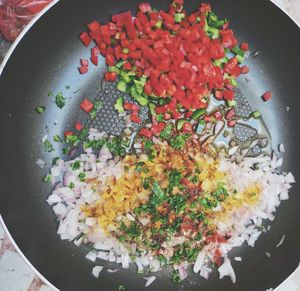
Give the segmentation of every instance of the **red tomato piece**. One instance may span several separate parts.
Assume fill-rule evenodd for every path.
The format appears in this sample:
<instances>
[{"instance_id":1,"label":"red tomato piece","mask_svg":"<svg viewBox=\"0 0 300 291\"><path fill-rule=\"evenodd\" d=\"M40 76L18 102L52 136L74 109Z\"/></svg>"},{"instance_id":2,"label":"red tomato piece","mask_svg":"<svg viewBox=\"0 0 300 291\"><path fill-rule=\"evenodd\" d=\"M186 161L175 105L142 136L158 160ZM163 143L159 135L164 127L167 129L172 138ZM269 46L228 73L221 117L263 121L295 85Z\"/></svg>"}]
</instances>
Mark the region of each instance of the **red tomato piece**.
<instances>
[{"instance_id":1,"label":"red tomato piece","mask_svg":"<svg viewBox=\"0 0 300 291\"><path fill-rule=\"evenodd\" d=\"M93 103L89 100L90 99L85 98L80 105L81 109L85 111L87 113L89 113L94 107Z\"/></svg>"}]
</instances>

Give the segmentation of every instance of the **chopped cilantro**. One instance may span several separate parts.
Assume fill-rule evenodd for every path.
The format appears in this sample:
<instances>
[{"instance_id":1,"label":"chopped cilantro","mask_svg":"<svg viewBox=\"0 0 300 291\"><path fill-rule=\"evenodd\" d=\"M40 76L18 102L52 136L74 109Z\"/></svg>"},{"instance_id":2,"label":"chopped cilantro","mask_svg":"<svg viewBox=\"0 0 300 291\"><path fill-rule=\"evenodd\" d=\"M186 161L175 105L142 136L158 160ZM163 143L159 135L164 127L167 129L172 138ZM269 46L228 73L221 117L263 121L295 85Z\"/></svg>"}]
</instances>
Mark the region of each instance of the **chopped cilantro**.
<instances>
[{"instance_id":1,"label":"chopped cilantro","mask_svg":"<svg viewBox=\"0 0 300 291\"><path fill-rule=\"evenodd\" d=\"M43 150L47 152L51 152L55 150L54 149L52 144L47 138L43 143Z\"/></svg>"},{"instance_id":2,"label":"chopped cilantro","mask_svg":"<svg viewBox=\"0 0 300 291\"><path fill-rule=\"evenodd\" d=\"M65 100L66 100L62 93L60 92L56 95L55 100L55 102L58 108L59 107L61 110L65 105Z\"/></svg>"},{"instance_id":3,"label":"chopped cilantro","mask_svg":"<svg viewBox=\"0 0 300 291\"><path fill-rule=\"evenodd\" d=\"M47 174L43 179L44 182L47 183L51 183L52 181L52 176L49 174Z\"/></svg>"},{"instance_id":4,"label":"chopped cilantro","mask_svg":"<svg viewBox=\"0 0 300 291\"><path fill-rule=\"evenodd\" d=\"M178 283L182 280L180 278L179 271L177 270L173 270L171 276L173 282Z\"/></svg>"},{"instance_id":5,"label":"chopped cilantro","mask_svg":"<svg viewBox=\"0 0 300 291\"><path fill-rule=\"evenodd\" d=\"M159 122L163 122L164 121L164 117L163 114L159 114L156 116L156 120Z\"/></svg>"},{"instance_id":6,"label":"chopped cilantro","mask_svg":"<svg viewBox=\"0 0 300 291\"><path fill-rule=\"evenodd\" d=\"M52 162L52 166L56 165L58 160L61 158L58 157L54 157L56 158L53 158Z\"/></svg>"},{"instance_id":7,"label":"chopped cilantro","mask_svg":"<svg viewBox=\"0 0 300 291\"><path fill-rule=\"evenodd\" d=\"M172 135L173 131L173 126L172 124L168 124L165 128L160 134L160 136L161 138L167 140L165 139L169 139Z\"/></svg>"},{"instance_id":8,"label":"chopped cilantro","mask_svg":"<svg viewBox=\"0 0 300 291\"><path fill-rule=\"evenodd\" d=\"M78 177L80 180L80 181L84 181L84 180L86 176L86 174L82 172L82 173L79 174Z\"/></svg>"},{"instance_id":9,"label":"chopped cilantro","mask_svg":"<svg viewBox=\"0 0 300 291\"><path fill-rule=\"evenodd\" d=\"M57 142L62 142L62 140L60 136L59 135L55 135L53 138L54 141Z\"/></svg>"},{"instance_id":10,"label":"chopped cilantro","mask_svg":"<svg viewBox=\"0 0 300 291\"><path fill-rule=\"evenodd\" d=\"M81 165L79 160L75 161L71 166L71 169L74 171L79 169Z\"/></svg>"},{"instance_id":11,"label":"chopped cilantro","mask_svg":"<svg viewBox=\"0 0 300 291\"><path fill-rule=\"evenodd\" d=\"M182 149L184 146L187 140L190 136L189 134L179 134L181 135L177 135L174 139L173 137L170 141L170 145L173 147L171 148L178 149Z\"/></svg>"},{"instance_id":12,"label":"chopped cilantro","mask_svg":"<svg viewBox=\"0 0 300 291\"><path fill-rule=\"evenodd\" d=\"M47 95L50 97L54 96L53 95L53 92L51 91L49 91Z\"/></svg>"},{"instance_id":13,"label":"chopped cilantro","mask_svg":"<svg viewBox=\"0 0 300 291\"><path fill-rule=\"evenodd\" d=\"M75 186L76 185L72 182L71 182L68 187L71 189L73 189Z\"/></svg>"},{"instance_id":14,"label":"chopped cilantro","mask_svg":"<svg viewBox=\"0 0 300 291\"><path fill-rule=\"evenodd\" d=\"M35 111L39 114L43 113L45 111L46 107L44 106L37 106L35 109Z\"/></svg>"}]
</instances>

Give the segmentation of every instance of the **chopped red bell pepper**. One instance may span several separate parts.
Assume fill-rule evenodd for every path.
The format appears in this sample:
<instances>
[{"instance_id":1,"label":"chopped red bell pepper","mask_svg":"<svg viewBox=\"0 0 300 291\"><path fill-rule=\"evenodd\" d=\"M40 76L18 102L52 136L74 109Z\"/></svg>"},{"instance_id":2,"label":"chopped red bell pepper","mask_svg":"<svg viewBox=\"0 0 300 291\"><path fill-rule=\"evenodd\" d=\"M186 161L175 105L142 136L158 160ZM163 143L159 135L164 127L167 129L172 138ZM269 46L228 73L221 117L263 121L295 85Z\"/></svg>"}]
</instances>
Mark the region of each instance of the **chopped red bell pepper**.
<instances>
[{"instance_id":1,"label":"chopped red bell pepper","mask_svg":"<svg viewBox=\"0 0 300 291\"><path fill-rule=\"evenodd\" d=\"M245 51L249 51L249 46L247 42L242 42L240 45L241 50Z\"/></svg>"},{"instance_id":2,"label":"chopped red bell pepper","mask_svg":"<svg viewBox=\"0 0 300 291\"><path fill-rule=\"evenodd\" d=\"M78 121L74 124L76 125L74 126L77 131L78 131L82 130L83 126L80 121Z\"/></svg>"},{"instance_id":3,"label":"chopped red bell pepper","mask_svg":"<svg viewBox=\"0 0 300 291\"><path fill-rule=\"evenodd\" d=\"M85 98L80 105L81 109L85 111L87 113L89 113L94 107L93 103L89 100L90 99Z\"/></svg>"},{"instance_id":4,"label":"chopped red bell pepper","mask_svg":"<svg viewBox=\"0 0 300 291\"><path fill-rule=\"evenodd\" d=\"M133 103L128 102L124 102L123 107L125 110L132 110L133 108Z\"/></svg>"},{"instance_id":5,"label":"chopped red bell pepper","mask_svg":"<svg viewBox=\"0 0 300 291\"><path fill-rule=\"evenodd\" d=\"M237 121L235 120L230 120L227 122L227 126L230 127L234 127L236 125Z\"/></svg>"},{"instance_id":6,"label":"chopped red bell pepper","mask_svg":"<svg viewBox=\"0 0 300 291\"><path fill-rule=\"evenodd\" d=\"M159 134L164 129L166 125L164 122L160 122L156 124L153 123L151 130L151 132L155 135Z\"/></svg>"},{"instance_id":7,"label":"chopped red bell pepper","mask_svg":"<svg viewBox=\"0 0 300 291\"><path fill-rule=\"evenodd\" d=\"M217 111L213 113L214 118L217 120L221 120L222 119L222 115L220 111Z\"/></svg>"},{"instance_id":8,"label":"chopped red bell pepper","mask_svg":"<svg viewBox=\"0 0 300 291\"><path fill-rule=\"evenodd\" d=\"M140 135L145 137L150 138L152 137L152 133L151 130L144 128L143 127L140 131Z\"/></svg>"},{"instance_id":9,"label":"chopped red bell pepper","mask_svg":"<svg viewBox=\"0 0 300 291\"><path fill-rule=\"evenodd\" d=\"M241 74L248 74L250 70L248 66L246 65L242 67L241 68Z\"/></svg>"},{"instance_id":10,"label":"chopped red bell pepper","mask_svg":"<svg viewBox=\"0 0 300 291\"><path fill-rule=\"evenodd\" d=\"M105 78L107 81L111 81L112 82L117 80L117 73L115 72L106 72L105 74Z\"/></svg>"},{"instance_id":11,"label":"chopped red bell pepper","mask_svg":"<svg viewBox=\"0 0 300 291\"><path fill-rule=\"evenodd\" d=\"M223 99L223 91L216 90L214 95L216 99L221 100Z\"/></svg>"},{"instance_id":12,"label":"chopped red bell pepper","mask_svg":"<svg viewBox=\"0 0 300 291\"><path fill-rule=\"evenodd\" d=\"M88 66L89 65L89 61L86 59L82 59L80 60L81 66Z\"/></svg>"},{"instance_id":13,"label":"chopped red bell pepper","mask_svg":"<svg viewBox=\"0 0 300 291\"><path fill-rule=\"evenodd\" d=\"M82 66L78 68L80 74L84 74L88 72L88 66Z\"/></svg>"},{"instance_id":14,"label":"chopped red bell pepper","mask_svg":"<svg viewBox=\"0 0 300 291\"><path fill-rule=\"evenodd\" d=\"M139 6L139 10L143 13L151 12L152 10L151 5L148 3L141 3Z\"/></svg>"},{"instance_id":15,"label":"chopped red bell pepper","mask_svg":"<svg viewBox=\"0 0 300 291\"><path fill-rule=\"evenodd\" d=\"M96 55L92 55L91 58L90 57L92 63L96 66L98 66L98 56Z\"/></svg>"},{"instance_id":16,"label":"chopped red bell pepper","mask_svg":"<svg viewBox=\"0 0 300 291\"><path fill-rule=\"evenodd\" d=\"M134 112L138 112L139 110L139 106L136 104L132 104L132 111Z\"/></svg>"},{"instance_id":17,"label":"chopped red bell pepper","mask_svg":"<svg viewBox=\"0 0 300 291\"><path fill-rule=\"evenodd\" d=\"M114 56L111 54L107 54L106 57L106 64L109 66L114 66L116 62Z\"/></svg>"},{"instance_id":18,"label":"chopped red bell pepper","mask_svg":"<svg viewBox=\"0 0 300 291\"><path fill-rule=\"evenodd\" d=\"M74 132L72 131L65 131L64 134L65 137L74 135Z\"/></svg>"},{"instance_id":19,"label":"chopped red bell pepper","mask_svg":"<svg viewBox=\"0 0 300 291\"><path fill-rule=\"evenodd\" d=\"M141 123L141 120L137 114L132 113L130 116L130 120L133 122L137 123Z\"/></svg>"},{"instance_id":20,"label":"chopped red bell pepper","mask_svg":"<svg viewBox=\"0 0 300 291\"><path fill-rule=\"evenodd\" d=\"M192 133L193 131L193 127L191 123L187 122L185 122L182 127L182 132L187 133Z\"/></svg>"},{"instance_id":21,"label":"chopped red bell pepper","mask_svg":"<svg viewBox=\"0 0 300 291\"><path fill-rule=\"evenodd\" d=\"M225 119L229 120L230 119L235 116L235 110L236 109L232 108L228 111L227 112L225 116Z\"/></svg>"},{"instance_id":22,"label":"chopped red bell pepper","mask_svg":"<svg viewBox=\"0 0 300 291\"><path fill-rule=\"evenodd\" d=\"M89 46L92 40L87 32L84 32L80 34L80 39L82 42L86 47Z\"/></svg>"},{"instance_id":23,"label":"chopped red bell pepper","mask_svg":"<svg viewBox=\"0 0 300 291\"><path fill-rule=\"evenodd\" d=\"M98 21L94 21L88 24L87 25L90 31L94 32L98 32L96 33L100 32L101 25L100 24Z\"/></svg>"},{"instance_id":24,"label":"chopped red bell pepper","mask_svg":"<svg viewBox=\"0 0 300 291\"><path fill-rule=\"evenodd\" d=\"M223 95L225 100L226 100L230 101L234 99L234 92L230 90L224 90Z\"/></svg>"},{"instance_id":25,"label":"chopped red bell pepper","mask_svg":"<svg viewBox=\"0 0 300 291\"><path fill-rule=\"evenodd\" d=\"M272 92L270 91L266 91L268 92L264 93L262 97L263 101L265 101L265 102L271 99L272 97Z\"/></svg>"},{"instance_id":26,"label":"chopped red bell pepper","mask_svg":"<svg viewBox=\"0 0 300 291\"><path fill-rule=\"evenodd\" d=\"M123 69L128 71L132 70L132 66L130 62L128 62L123 65Z\"/></svg>"}]
</instances>

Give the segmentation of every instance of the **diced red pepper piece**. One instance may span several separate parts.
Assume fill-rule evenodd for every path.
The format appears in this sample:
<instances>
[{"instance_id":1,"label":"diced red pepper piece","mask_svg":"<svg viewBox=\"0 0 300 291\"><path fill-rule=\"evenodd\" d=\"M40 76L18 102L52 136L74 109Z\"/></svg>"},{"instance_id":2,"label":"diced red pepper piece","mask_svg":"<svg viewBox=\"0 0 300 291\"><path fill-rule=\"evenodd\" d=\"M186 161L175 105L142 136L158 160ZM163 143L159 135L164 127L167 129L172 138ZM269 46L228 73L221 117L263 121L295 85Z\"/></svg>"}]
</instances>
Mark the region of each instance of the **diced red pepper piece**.
<instances>
[{"instance_id":1,"label":"diced red pepper piece","mask_svg":"<svg viewBox=\"0 0 300 291\"><path fill-rule=\"evenodd\" d=\"M164 113L164 120L166 120L166 121L171 119L171 117L172 117L170 113Z\"/></svg>"},{"instance_id":2,"label":"diced red pepper piece","mask_svg":"<svg viewBox=\"0 0 300 291\"><path fill-rule=\"evenodd\" d=\"M109 66L114 66L116 62L114 56L111 54L107 54L106 57L106 64Z\"/></svg>"},{"instance_id":3,"label":"diced red pepper piece","mask_svg":"<svg viewBox=\"0 0 300 291\"><path fill-rule=\"evenodd\" d=\"M181 118L182 114L179 112L175 110L171 112L173 118L176 120L180 118Z\"/></svg>"},{"instance_id":4,"label":"diced red pepper piece","mask_svg":"<svg viewBox=\"0 0 300 291\"><path fill-rule=\"evenodd\" d=\"M225 100L226 100L230 101L234 99L234 92L230 90L224 90L223 95Z\"/></svg>"},{"instance_id":5,"label":"diced red pepper piece","mask_svg":"<svg viewBox=\"0 0 300 291\"><path fill-rule=\"evenodd\" d=\"M88 24L87 25L90 31L95 32L100 32L100 28L101 26L99 22L95 21L92 22Z\"/></svg>"},{"instance_id":6,"label":"diced red pepper piece","mask_svg":"<svg viewBox=\"0 0 300 291\"><path fill-rule=\"evenodd\" d=\"M87 32L84 32L80 34L80 39L82 42L86 47L89 46L92 40Z\"/></svg>"},{"instance_id":7,"label":"diced red pepper piece","mask_svg":"<svg viewBox=\"0 0 300 291\"><path fill-rule=\"evenodd\" d=\"M202 13L210 12L211 10L211 4L203 3L201 3L200 10Z\"/></svg>"},{"instance_id":8,"label":"diced red pepper piece","mask_svg":"<svg viewBox=\"0 0 300 291\"><path fill-rule=\"evenodd\" d=\"M222 100L223 98L223 91L216 90L214 96L215 94L215 98L219 100Z\"/></svg>"},{"instance_id":9,"label":"diced red pepper piece","mask_svg":"<svg viewBox=\"0 0 300 291\"><path fill-rule=\"evenodd\" d=\"M227 126L230 127L234 127L236 125L237 121L235 120L230 120L227 122Z\"/></svg>"},{"instance_id":10,"label":"diced red pepper piece","mask_svg":"<svg viewBox=\"0 0 300 291\"><path fill-rule=\"evenodd\" d=\"M125 110L132 110L133 106L133 103L128 102L124 102L123 107Z\"/></svg>"},{"instance_id":11,"label":"diced red pepper piece","mask_svg":"<svg viewBox=\"0 0 300 291\"><path fill-rule=\"evenodd\" d=\"M203 118L204 121L207 122L211 122L212 121L212 117L209 115L205 115Z\"/></svg>"},{"instance_id":12,"label":"diced red pepper piece","mask_svg":"<svg viewBox=\"0 0 300 291\"><path fill-rule=\"evenodd\" d=\"M132 111L137 112L139 111L139 106L136 104L132 104Z\"/></svg>"},{"instance_id":13,"label":"diced red pepper piece","mask_svg":"<svg viewBox=\"0 0 300 291\"><path fill-rule=\"evenodd\" d=\"M90 57L92 63L96 66L98 65L98 56L96 55L92 55L91 58Z\"/></svg>"},{"instance_id":14,"label":"diced red pepper piece","mask_svg":"<svg viewBox=\"0 0 300 291\"><path fill-rule=\"evenodd\" d=\"M242 42L240 45L241 50L245 51L249 51L249 46L247 42Z\"/></svg>"},{"instance_id":15,"label":"diced red pepper piece","mask_svg":"<svg viewBox=\"0 0 300 291\"><path fill-rule=\"evenodd\" d=\"M74 132L72 131L65 131L64 134L65 137L74 135Z\"/></svg>"},{"instance_id":16,"label":"diced red pepper piece","mask_svg":"<svg viewBox=\"0 0 300 291\"><path fill-rule=\"evenodd\" d=\"M226 113L225 117L227 121L228 120L235 116L235 110L236 109L232 108Z\"/></svg>"},{"instance_id":17,"label":"diced red pepper piece","mask_svg":"<svg viewBox=\"0 0 300 291\"><path fill-rule=\"evenodd\" d=\"M128 62L123 65L123 69L128 71L132 70L132 66L130 62Z\"/></svg>"},{"instance_id":18,"label":"diced red pepper piece","mask_svg":"<svg viewBox=\"0 0 300 291\"><path fill-rule=\"evenodd\" d=\"M82 59L80 60L81 66L88 66L89 65L89 61L86 59Z\"/></svg>"},{"instance_id":19,"label":"diced red pepper piece","mask_svg":"<svg viewBox=\"0 0 300 291\"><path fill-rule=\"evenodd\" d=\"M137 123L141 123L141 120L137 114L133 114L133 112L130 116L130 120L133 122Z\"/></svg>"},{"instance_id":20,"label":"diced red pepper piece","mask_svg":"<svg viewBox=\"0 0 300 291\"><path fill-rule=\"evenodd\" d=\"M81 109L85 111L87 113L89 113L94 107L93 103L89 100L90 99L85 98L80 105Z\"/></svg>"},{"instance_id":21,"label":"diced red pepper piece","mask_svg":"<svg viewBox=\"0 0 300 291\"><path fill-rule=\"evenodd\" d=\"M111 81L112 82L117 80L117 73L115 72L106 72L105 74L105 78L107 81Z\"/></svg>"},{"instance_id":22,"label":"diced red pepper piece","mask_svg":"<svg viewBox=\"0 0 300 291\"><path fill-rule=\"evenodd\" d=\"M151 138L152 137L152 133L151 130L144 128L143 127L140 131L140 135L145 136L143 137Z\"/></svg>"},{"instance_id":23,"label":"diced red pepper piece","mask_svg":"<svg viewBox=\"0 0 300 291\"><path fill-rule=\"evenodd\" d=\"M100 53L100 51L98 47L96 46L92 48L91 51L91 56L98 56Z\"/></svg>"},{"instance_id":24,"label":"diced red pepper piece","mask_svg":"<svg viewBox=\"0 0 300 291\"><path fill-rule=\"evenodd\" d=\"M88 66L82 66L78 68L80 74L84 74L88 72Z\"/></svg>"},{"instance_id":25,"label":"diced red pepper piece","mask_svg":"<svg viewBox=\"0 0 300 291\"><path fill-rule=\"evenodd\" d=\"M242 67L241 68L241 74L248 74L250 70L248 66L246 65Z\"/></svg>"},{"instance_id":26,"label":"diced red pepper piece","mask_svg":"<svg viewBox=\"0 0 300 291\"><path fill-rule=\"evenodd\" d=\"M216 113L215 111L213 115L216 120L221 120L222 119L222 115L220 111L216 111Z\"/></svg>"},{"instance_id":27,"label":"diced red pepper piece","mask_svg":"<svg viewBox=\"0 0 300 291\"><path fill-rule=\"evenodd\" d=\"M165 127L167 125L163 122L160 122L155 124L153 123L151 130L151 132L155 135L159 134Z\"/></svg>"},{"instance_id":28,"label":"diced red pepper piece","mask_svg":"<svg viewBox=\"0 0 300 291\"><path fill-rule=\"evenodd\" d=\"M190 133L193 132L193 127L191 123L187 122L186 121L183 125L182 130L182 132L186 133Z\"/></svg>"},{"instance_id":29,"label":"diced red pepper piece","mask_svg":"<svg viewBox=\"0 0 300 291\"><path fill-rule=\"evenodd\" d=\"M271 99L272 97L272 92L271 91L267 91L267 92L263 94L262 98L265 102Z\"/></svg>"},{"instance_id":30,"label":"diced red pepper piece","mask_svg":"<svg viewBox=\"0 0 300 291\"><path fill-rule=\"evenodd\" d=\"M80 121L78 121L74 124L76 125L74 126L77 131L78 131L82 130L83 126Z\"/></svg>"},{"instance_id":31,"label":"diced red pepper piece","mask_svg":"<svg viewBox=\"0 0 300 291\"><path fill-rule=\"evenodd\" d=\"M143 13L151 12L152 10L151 5L148 3L141 3L139 6L139 10Z\"/></svg>"}]
</instances>

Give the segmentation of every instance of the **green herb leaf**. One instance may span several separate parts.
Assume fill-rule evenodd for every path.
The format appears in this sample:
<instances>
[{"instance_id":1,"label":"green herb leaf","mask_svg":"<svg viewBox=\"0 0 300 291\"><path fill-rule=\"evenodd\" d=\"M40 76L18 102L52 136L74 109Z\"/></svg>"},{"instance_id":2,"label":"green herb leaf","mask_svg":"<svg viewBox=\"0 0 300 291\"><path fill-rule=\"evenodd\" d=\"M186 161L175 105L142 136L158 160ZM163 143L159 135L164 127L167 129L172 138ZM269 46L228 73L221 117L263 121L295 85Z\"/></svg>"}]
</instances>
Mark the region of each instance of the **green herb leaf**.
<instances>
[{"instance_id":1,"label":"green herb leaf","mask_svg":"<svg viewBox=\"0 0 300 291\"><path fill-rule=\"evenodd\" d=\"M37 106L35 109L35 111L39 114L43 113L45 111L46 107L44 106Z\"/></svg>"},{"instance_id":2,"label":"green herb leaf","mask_svg":"<svg viewBox=\"0 0 300 291\"><path fill-rule=\"evenodd\" d=\"M62 93L60 92L56 95L55 100L55 102L58 108L59 107L61 109L65 106L65 102L66 100Z\"/></svg>"}]
</instances>

